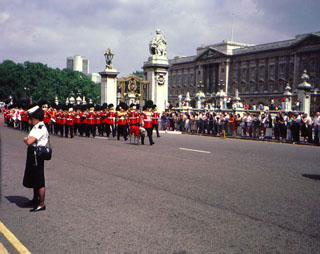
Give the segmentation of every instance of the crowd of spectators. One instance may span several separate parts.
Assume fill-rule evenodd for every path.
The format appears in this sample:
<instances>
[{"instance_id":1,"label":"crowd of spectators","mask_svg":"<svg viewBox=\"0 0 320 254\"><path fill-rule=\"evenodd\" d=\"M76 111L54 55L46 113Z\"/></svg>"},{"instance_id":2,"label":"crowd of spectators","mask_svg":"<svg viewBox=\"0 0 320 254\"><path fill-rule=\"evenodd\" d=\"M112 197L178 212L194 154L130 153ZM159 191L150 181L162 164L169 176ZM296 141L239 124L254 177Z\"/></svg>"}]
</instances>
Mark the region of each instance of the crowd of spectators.
<instances>
[{"instance_id":1,"label":"crowd of spectators","mask_svg":"<svg viewBox=\"0 0 320 254\"><path fill-rule=\"evenodd\" d=\"M307 114L295 112L290 112L286 113L279 111L277 113L263 112L251 112L247 111L240 115L229 112L189 112L169 111L162 114L160 125L162 130L180 131L195 134L203 134L215 136L223 136L246 137L260 139L271 139L278 140L282 142L303 143L310 143L319 144L320 120L320 112L310 116Z\"/></svg>"}]
</instances>

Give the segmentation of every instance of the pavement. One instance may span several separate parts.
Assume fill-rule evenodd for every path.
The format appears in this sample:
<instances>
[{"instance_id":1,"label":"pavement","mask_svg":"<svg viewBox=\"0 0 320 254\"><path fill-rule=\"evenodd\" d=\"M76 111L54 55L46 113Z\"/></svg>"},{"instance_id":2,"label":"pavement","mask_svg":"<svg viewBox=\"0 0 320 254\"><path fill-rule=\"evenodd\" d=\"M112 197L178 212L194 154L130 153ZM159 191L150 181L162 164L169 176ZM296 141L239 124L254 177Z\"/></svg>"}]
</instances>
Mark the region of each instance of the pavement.
<instances>
[{"instance_id":1,"label":"pavement","mask_svg":"<svg viewBox=\"0 0 320 254\"><path fill-rule=\"evenodd\" d=\"M283 253L287 254L320 253L320 180L315 180L320 174L319 147L305 146L289 146L284 144L231 139L211 138L193 135L172 135L168 133L162 133L160 138L154 137L155 145L134 145L123 140L119 141L105 137L88 138L80 137L69 139L52 136L53 158L45 163L46 185L46 200L47 210L37 213L32 213L23 204L32 197L32 190L23 187L22 183L26 154L26 149L23 139L26 133L1 126L1 192L0 221L30 253L83 253L192 254L227 253ZM0 243L10 253L20 253L8 239L8 235L0 228ZM309 179L306 175L315 177Z\"/></svg>"}]
</instances>

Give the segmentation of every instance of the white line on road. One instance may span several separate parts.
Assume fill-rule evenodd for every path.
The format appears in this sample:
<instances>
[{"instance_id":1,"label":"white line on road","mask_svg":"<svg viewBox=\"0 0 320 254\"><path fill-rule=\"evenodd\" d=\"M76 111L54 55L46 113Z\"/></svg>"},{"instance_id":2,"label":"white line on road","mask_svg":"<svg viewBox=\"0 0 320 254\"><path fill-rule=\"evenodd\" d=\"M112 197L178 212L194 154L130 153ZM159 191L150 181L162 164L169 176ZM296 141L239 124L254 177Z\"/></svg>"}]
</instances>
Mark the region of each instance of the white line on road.
<instances>
[{"instance_id":1,"label":"white line on road","mask_svg":"<svg viewBox=\"0 0 320 254\"><path fill-rule=\"evenodd\" d=\"M207 153L208 154L212 152L201 150L192 149L186 148L179 148L180 150L191 151L202 153Z\"/></svg>"},{"instance_id":2,"label":"white line on road","mask_svg":"<svg viewBox=\"0 0 320 254\"><path fill-rule=\"evenodd\" d=\"M97 136L94 138L99 139L103 139L108 140L110 138L104 137L97 137Z\"/></svg>"}]
</instances>

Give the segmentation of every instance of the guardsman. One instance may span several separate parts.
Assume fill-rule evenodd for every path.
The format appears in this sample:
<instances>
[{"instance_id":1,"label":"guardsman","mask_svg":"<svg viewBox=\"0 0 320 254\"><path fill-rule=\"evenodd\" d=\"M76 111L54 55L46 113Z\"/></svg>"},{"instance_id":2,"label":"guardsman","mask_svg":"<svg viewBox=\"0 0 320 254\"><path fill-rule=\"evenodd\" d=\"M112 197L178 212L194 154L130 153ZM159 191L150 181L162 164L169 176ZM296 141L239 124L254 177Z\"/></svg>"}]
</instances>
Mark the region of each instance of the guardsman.
<instances>
[{"instance_id":1,"label":"guardsman","mask_svg":"<svg viewBox=\"0 0 320 254\"><path fill-rule=\"evenodd\" d=\"M138 125L138 122L139 114L136 109L136 105L132 104L131 103L130 108L131 109L128 114L129 122L130 126L134 125Z\"/></svg>"},{"instance_id":2,"label":"guardsman","mask_svg":"<svg viewBox=\"0 0 320 254\"><path fill-rule=\"evenodd\" d=\"M157 137L160 137L159 132L159 121L160 115L157 111L157 106L155 105L153 105L153 108L152 112L153 110L152 119L152 127L153 131L155 128L157 135Z\"/></svg>"},{"instance_id":3,"label":"guardsman","mask_svg":"<svg viewBox=\"0 0 320 254\"><path fill-rule=\"evenodd\" d=\"M80 115L81 120L79 132L80 134L80 136L86 135L87 129L87 117L86 117L88 112L87 111L87 106L85 105L81 105L81 112L79 113Z\"/></svg>"},{"instance_id":4,"label":"guardsman","mask_svg":"<svg viewBox=\"0 0 320 254\"><path fill-rule=\"evenodd\" d=\"M116 115L114 111L114 106L113 104L109 104L108 107L108 111L106 115L107 119L107 123L106 128L107 137L109 137L112 130L112 134L114 138L116 135L115 123L115 119Z\"/></svg>"},{"instance_id":5,"label":"guardsman","mask_svg":"<svg viewBox=\"0 0 320 254\"><path fill-rule=\"evenodd\" d=\"M68 112L67 111L67 105L63 105L62 110L62 112L60 114L60 132L62 138L65 130L65 126L67 121Z\"/></svg>"},{"instance_id":6,"label":"guardsman","mask_svg":"<svg viewBox=\"0 0 320 254\"><path fill-rule=\"evenodd\" d=\"M48 104L45 102L40 103L43 105L40 105L44 113L44 116L43 121L48 131L50 130L49 126L50 122L50 116L48 110Z\"/></svg>"},{"instance_id":7,"label":"guardsman","mask_svg":"<svg viewBox=\"0 0 320 254\"><path fill-rule=\"evenodd\" d=\"M154 144L152 137L152 114L153 101L149 100L148 102L147 100L145 107L144 106L143 117L143 127L146 129L148 137L149 137L149 144L152 145ZM144 144L144 140L142 138L141 143Z\"/></svg>"},{"instance_id":8,"label":"guardsman","mask_svg":"<svg viewBox=\"0 0 320 254\"><path fill-rule=\"evenodd\" d=\"M28 117L27 106L25 106L27 105L23 106L23 111L21 112L21 116L22 130L25 131L29 131L28 126L29 122L28 124Z\"/></svg>"},{"instance_id":9,"label":"guardsman","mask_svg":"<svg viewBox=\"0 0 320 254\"><path fill-rule=\"evenodd\" d=\"M60 131L61 127L61 121L62 109L62 105L58 105L57 107L56 118L55 131L55 133L57 136Z\"/></svg>"},{"instance_id":10,"label":"guardsman","mask_svg":"<svg viewBox=\"0 0 320 254\"><path fill-rule=\"evenodd\" d=\"M75 108L74 119L74 125L73 123L74 131L74 135L77 135L77 133L80 129L81 119L81 112L79 107L78 104Z\"/></svg>"},{"instance_id":11,"label":"guardsman","mask_svg":"<svg viewBox=\"0 0 320 254\"><path fill-rule=\"evenodd\" d=\"M89 112L87 114L87 129L86 136L89 137L90 137L90 132L94 138L96 134L96 114L94 110L94 106L95 105L91 104L89 106Z\"/></svg>"},{"instance_id":12,"label":"guardsman","mask_svg":"<svg viewBox=\"0 0 320 254\"><path fill-rule=\"evenodd\" d=\"M104 132L108 132L105 130L107 130L107 126L108 116L107 118L108 112L108 107L107 103L105 103L102 105L101 114L100 112L101 121L102 135L103 137Z\"/></svg>"},{"instance_id":13,"label":"guardsman","mask_svg":"<svg viewBox=\"0 0 320 254\"><path fill-rule=\"evenodd\" d=\"M65 132L65 136L67 139L70 132L70 137L73 138L74 136L74 127L73 129L74 121L74 115L73 108L71 105L68 110L68 113L66 113L66 119Z\"/></svg>"},{"instance_id":14,"label":"guardsman","mask_svg":"<svg viewBox=\"0 0 320 254\"><path fill-rule=\"evenodd\" d=\"M127 106L124 102L120 102L120 103L117 107L117 140L120 140L120 136L121 134L124 138L126 142L127 139L127 126L126 128L127 120L127 114L126 112Z\"/></svg>"},{"instance_id":15,"label":"guardsman","mask_svg":"<svg viewBox=\"0 0 320 254\"><path fill-rule=\"evenodd\" d=\"M96 126L98 130L99 136L103 136L103 128L102 124L103 112L102 107L98 105L97 104L95 108L96 116Z\"/></svg>"}]
</instances>

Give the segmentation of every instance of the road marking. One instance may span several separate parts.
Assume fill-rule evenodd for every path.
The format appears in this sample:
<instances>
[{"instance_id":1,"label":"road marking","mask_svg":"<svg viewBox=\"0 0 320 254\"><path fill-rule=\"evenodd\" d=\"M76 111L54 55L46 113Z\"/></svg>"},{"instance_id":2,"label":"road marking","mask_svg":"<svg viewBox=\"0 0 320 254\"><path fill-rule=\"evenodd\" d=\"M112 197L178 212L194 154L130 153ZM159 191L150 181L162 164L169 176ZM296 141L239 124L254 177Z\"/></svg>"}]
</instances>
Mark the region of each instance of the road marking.
<instances>
[{"instance_id":1,"label":"road marking","mask_svg":"<svg viewBox=\"0 0 320 254\"><path fill-rule=\"evenodd\" d=\"M110 138L104 137L94 137L97 139L103 139L108 140Z\"/></svg>"},{"instance_id":2,"label":"road marking","mask_svg":"<svg viewBox=\"0 0 320 254\"><path fill-rule=\"evenodd\" d=\"M208 154L212 152L201 150L192 149L186 148L179 148L180 150L191 151L202 153L207 153Z\"/></svg>"},{"instance_id":3,"label":"road marking","mask_svg":"<svg viewBox=\"0 0 320 254\"><path fill-rule=\"evenodd\" d=\"M20 254L31 254L31 252L24 247L20 241L11 233L9 229L8 230L2 222L0 222L0 231L6 238L15 248Z\"/></svg>"},{"instance_id":4,"label":"road marking","mask_svg":"<svg viewBox=\"0 0 320 254\"><path fill-rule=\"evenodd\" d=\"M9 254L8 250L4 247L2 243L0 243L0 253L3 254Z\"/></svg>"}]
</instances>

